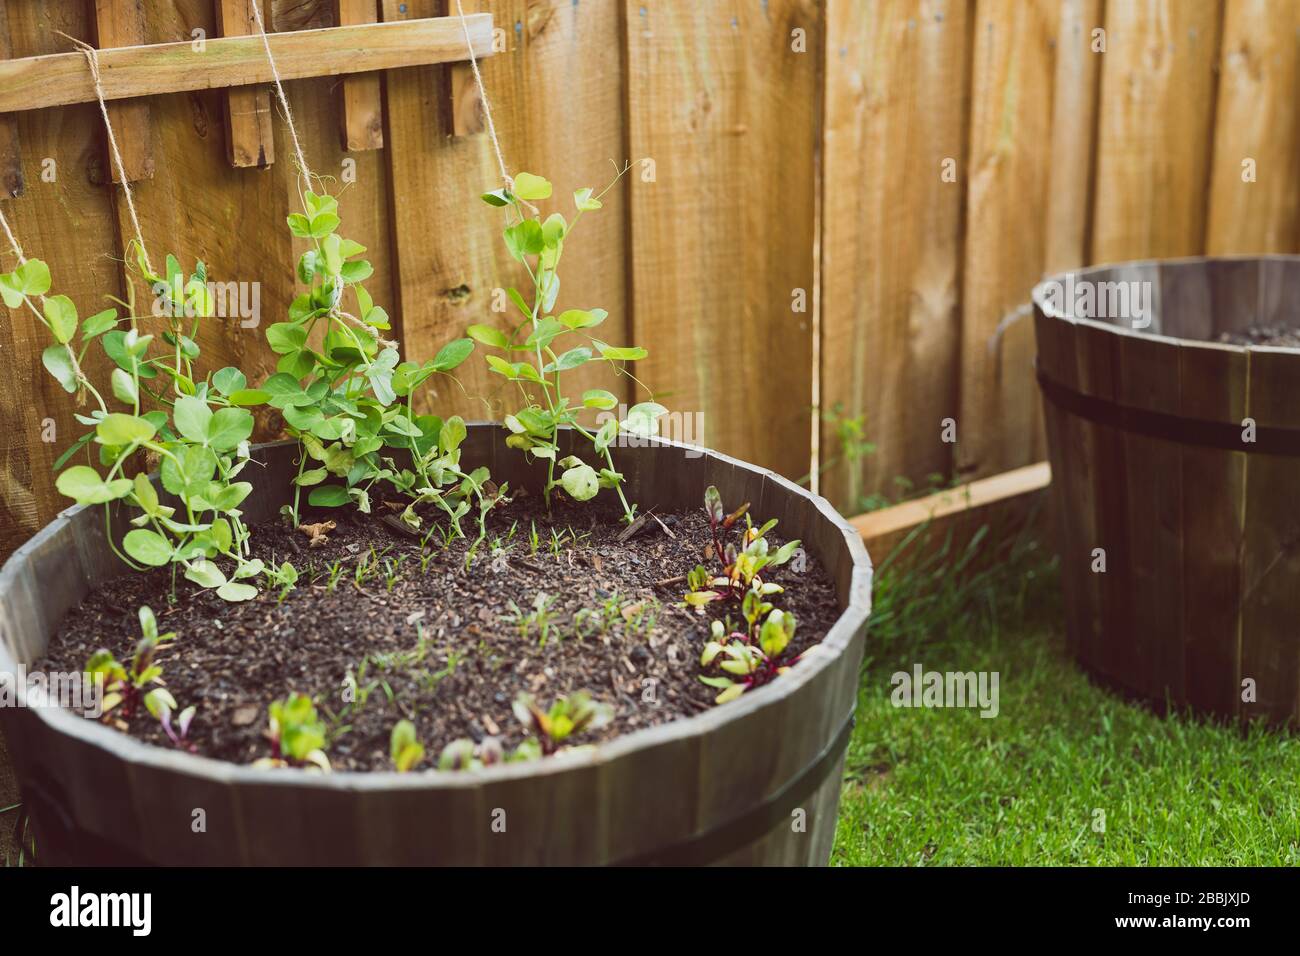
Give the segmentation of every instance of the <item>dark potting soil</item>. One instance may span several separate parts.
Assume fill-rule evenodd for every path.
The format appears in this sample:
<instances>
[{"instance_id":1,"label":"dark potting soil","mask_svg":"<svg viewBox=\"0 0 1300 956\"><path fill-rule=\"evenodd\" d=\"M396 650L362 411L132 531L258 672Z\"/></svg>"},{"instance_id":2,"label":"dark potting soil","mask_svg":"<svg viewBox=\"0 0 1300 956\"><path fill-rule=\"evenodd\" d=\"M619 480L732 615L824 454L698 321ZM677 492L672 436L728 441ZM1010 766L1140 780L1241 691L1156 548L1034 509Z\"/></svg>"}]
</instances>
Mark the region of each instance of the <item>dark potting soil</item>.
<instances>
[{"instance_id":1,"label":"dark potting soil","mask_svg":"<svg viewBox=\"0 0 1300 956\"><path fill-rule=\"evenodd\" d=\"M1245 346L1251 345L1258 346L1293 348L1300 348L1300 329L1283 325L1254 326L1240 332L1224 332L1219 335L1218 341L1222 343Z\"/></svg>"},{"instance_id":2,"label":"dark potting soil","mask_svg":"<svg viewBox=\"0 0 1300 956\"><path fill-rule=\"evenodd\" d=\"M702 510L660 516L675 538L652 521L627 543L616 540L622 527L613 513L559 501L548 519L539 497L522 496L491 514L487 538L467 568L468 540L458 539L446 546L436 530L422 553L422 540L394 530L377 517L349 511L307 512L303 523L335 519L337 526L319 546L309 546L306 533L271 522L252 529L252 555L275 565L289 559L301 576L285 595L264 588L257 599L232 605L178 577L175 605L168 604L172 577L167 569L124 575L96 589L67 617L42 666L53 671L78 671L97 648L106 647L126 663L140 634L136 608L148 604L158 616L160 630L178 635L159 655L165 684L180 706L198 705L189 738L199 754L244 764L272 754L266 735L268 703L296 691L313 697L331 729L327 754L334 770L392 770L389 753L391 728L403 716L414 723L427 755L419 770L435 765L442 748L454 739L499 736L509 752L526 736L510 707L519 691L531 691L544 709L557 697L582 689L615 708L615 719L602 730L571 738L572 745L592 743L708 710L719 691L700 683L699 658L712 618L680 607L685 575L697 564L717 565L703 556L712 539ZM810 554L800 571L787 563L764 577L787 588L773 603L794 613L798 624L789 659L820 640L839 615L833 584ZM110 712L113 724L150 744L172 745L142 706L126 720ZM510 602L528 615L541 600L547 629L521 624ZM740 617L735 603L713 603L709 610ZM344 703L348 674L356 680L355 704ZM377 568L357 584L357 565ZM774 548L784 540L779 527L767 537Z\"/></svg>"}]
</instances>

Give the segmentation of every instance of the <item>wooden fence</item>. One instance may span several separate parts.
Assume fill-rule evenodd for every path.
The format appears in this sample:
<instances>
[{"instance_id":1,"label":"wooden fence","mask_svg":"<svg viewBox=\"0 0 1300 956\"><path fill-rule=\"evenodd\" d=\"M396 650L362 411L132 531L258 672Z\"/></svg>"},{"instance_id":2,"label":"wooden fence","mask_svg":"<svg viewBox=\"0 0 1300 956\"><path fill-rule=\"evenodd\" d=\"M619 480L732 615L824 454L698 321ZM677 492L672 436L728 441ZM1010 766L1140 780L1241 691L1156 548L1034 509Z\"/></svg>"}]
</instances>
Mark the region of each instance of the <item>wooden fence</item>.
<instances>
[{"instance_id":1,"label":"wooden fence","mask_svg":"<svg viewBox=\"0 0 1300 956\"><path fill-rule=\"evenodd\" d=\"M1044 457L1030 323L1017 311L1043 273L1098 261L1217 252L1296 251L1300 154L1296 101L1300 0L463 0L465 11L493 14L497 52L481 65L508 164L553 178L558 198L607 179L625 158L634 169L567 244L564 303L609 310L608 340L650 349L636 374L676 413L677 433L796 477L836 458L835 424L815 411L862 417L875 454L826 469L820 487L848 514L897 476L990 474ZM366 284L389 307L406 354L422 359L473 322L495 322L494 291L518 281L491 211L475 198L499 179L488 139L478 133L464 68L433 65L289 82L289 97L313 170L340 178L345 233L366 245L377 275ZM147 241L224 281L258 282L263 327L282 316L296 289L290 267L301 247L283 225L296 197L290 147L264 86L146 96L113 104ZM128 290L121 252L131 231L119 190L108 179L102 123L94 102L0 114L0 183L20 196L2 201L28 254L49 261L57 283L85 312ZM1 553L17 545L62 506L50 465L78 430L73 402L40 367L44 335L25 314L8 313L0 329ZM70 51L65 33L106 47L184 41L240 31L248 0L0 0L0 60ZM446 15L447 0L279 0L265 5L273 31ZM210 368L237 363L255 378L274 369L261 330L228 320L212 324L201 342ZM437 407L479 418L494 411L495 386L476 360ZM582 386L602 385L633 401L629 380L584 373Z\"/></svg>"}]
</instances>

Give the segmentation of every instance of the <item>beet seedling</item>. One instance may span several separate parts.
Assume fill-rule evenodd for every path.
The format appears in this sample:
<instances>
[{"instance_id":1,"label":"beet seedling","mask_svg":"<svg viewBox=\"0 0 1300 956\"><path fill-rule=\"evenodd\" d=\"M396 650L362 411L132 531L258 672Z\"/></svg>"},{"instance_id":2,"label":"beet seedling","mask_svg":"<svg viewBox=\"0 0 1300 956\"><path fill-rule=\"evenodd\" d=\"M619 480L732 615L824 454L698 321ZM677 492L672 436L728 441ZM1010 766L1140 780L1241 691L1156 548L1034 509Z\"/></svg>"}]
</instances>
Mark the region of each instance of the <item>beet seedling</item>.
<instances>
[{"instance_id":1,"label":"beet seedling","mask_svg":"<svg viewBox=\"0 0 1300 956\"><path fill-rule=\"evenodd\" d=\"M291 693L287 699L273 701L268 710L268 728L266 734L272 745L272 756L255 761L254 766L266 768L293 767L327 772L331 769L324 751L327 738L326 724L318 717L316 708L310 697L299 693Z\"/></svg>"},{"instance_id":2,"label":"beet seedling","mask_svg":"<svg viewBox=\"0 0 1300 956\"><path fill-rule=\"evenodd\" d=\"M174 746L192 753L197 749L188 739L188 732L196 712L196 707L192 705L181 711L173 726L172 715L178 705L172 695L166 688L158 687L145 694L144 701L146 708L160 723L163 730Z\"/></svg>"},{"instance_id":3,"label":"beet seedling","mask_svg":"<svg viewBox=\"0 0 1300 956\"><path fill-rule=\"evenodd\" d=\"M536 736L544 754L551 754L564 746L567 740L580 734L601 729L613 720L614 708L610 705L593 700L588 692L579 691L567 696L557 698L548 710L541 710L532 694L520 692L513 704L513 712L525 729Z\"/></svg>"},{"instance_id":4,"label":"beet seedling","mask_svg":"<svg viewBox=\"0 0 1300 956\"><path fill-rule=\"evenodd\" d=\"M701 682L721 690L715 701L720 704L736 699L748 690L766 683L789 670L789 664L780 663L782 656L793 637L797 625L794 616L778 609L770 609L760 627L758 645L747 643L747 636L733 633L729 642L722 621L713 621L711 639L706 645L700 659L701 666L707 667L715 663L730 676L701 676Z\"/></svg>"},{"instance_id":5,"label":"beet seedling","mask_svg":"<svg viewBox=\"0 0 1300 956\"><path fill-rule=\"evenodd\" d=\"M175 632L159 634L155 615L148 606L142 606L138 612L142 635L136 645L128 667L119 662L108 649L100 649L92 654L84 669L91 680L102 680L105 691L102 707L104 715L120 706L122 715L129 718L134 712L146 688L151 684L161 684L162 668L155 660L158 648L176 638Z\"/></svg>"},{"instance_id":6,"label":"beet seedling","mask_svg":"<svg viewBox=\"0 0 1300 956\"><path fill-rule=\"evenodd\" d=\"M424 758L425 747L418 741L415 728L411 721L403 719L398 721L393 728L390 739L390 756L398 772L408 772Z\"/></svg>"}]
</instances>

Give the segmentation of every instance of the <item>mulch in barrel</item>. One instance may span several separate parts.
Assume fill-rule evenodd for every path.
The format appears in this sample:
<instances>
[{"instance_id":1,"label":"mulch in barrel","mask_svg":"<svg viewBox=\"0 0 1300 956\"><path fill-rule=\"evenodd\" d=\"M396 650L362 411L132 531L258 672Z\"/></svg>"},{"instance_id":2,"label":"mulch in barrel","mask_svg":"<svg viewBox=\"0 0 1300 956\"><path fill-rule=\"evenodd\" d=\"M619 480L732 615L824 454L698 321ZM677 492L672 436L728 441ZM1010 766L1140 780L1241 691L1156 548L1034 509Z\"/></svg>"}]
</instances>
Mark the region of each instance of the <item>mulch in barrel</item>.
<instances>
[{"instance_id":1,"label":"mulch in barrel","mask_svg":"<svg viewBox=\"0 0 1300 956\"><path fill-rule=\"evenodd\" d=\"M549 518L538 496L522 496L491 515L488 537L467 562L470 540L445 542L439 530L424 539L397 531L374 514L312 511L303 524L337 521L314 545L303 531L270 522L252 529L253 553L268 563L293 562L301 577L284 595L266 588L256 600L232 605L180 578L172 606L170 570L125 574L94 591L68 616L41 667L76 672L102 646L126 662L140 634L136 608L148 604L157 613L159 628L179 635L160 655L165 684L181 708L198 705L188 739L199 754L244 764L269 755L267 704L295 692L313 696L329 728L328 758L334 770L391 770L390 733L399 719L411 720L428 754L417 770L434 766L443 747L455 739L498 737L509 751L527 736L511 705L520 691L532 693L543 708L560 696L583 690L615 709L611 724L571 739L585 745L709 710L718 691L701 683L700 652L709 638L711 616L739 615L735 603L709 605L705 616L681 606L687 573L704 559L712 540L704 511L660 515L625 542L615 513L557 501ZM763 574L786 589L774 602L799 621L789 657L820 641L840 614L832 582L812 555ZM171 746L156 720L140 707L127 720L112 714L113 724L150 744ZM766 536L774 548L785 541L779 527Z\"/></svg>"}]
</instances>

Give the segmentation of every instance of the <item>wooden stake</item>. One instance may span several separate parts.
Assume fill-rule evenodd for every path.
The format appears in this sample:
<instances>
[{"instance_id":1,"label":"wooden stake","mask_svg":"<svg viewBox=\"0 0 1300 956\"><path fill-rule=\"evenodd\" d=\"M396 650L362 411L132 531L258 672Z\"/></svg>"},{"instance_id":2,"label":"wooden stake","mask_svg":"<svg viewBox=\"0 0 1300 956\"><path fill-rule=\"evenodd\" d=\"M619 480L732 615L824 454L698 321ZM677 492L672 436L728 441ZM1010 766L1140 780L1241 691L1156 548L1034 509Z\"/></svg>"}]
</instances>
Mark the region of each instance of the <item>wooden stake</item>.
<instances>
[{"instance_id":1,"label":"wooden stake","mask_svg":"<svg viewBox=\"0 0 1300 956\"><path fill-rule=\"evenodd\" d=\"M342 82L342 102L340 130L342 147L349 151L380 149L383 145L383 115L379 72L369 72L347 77ZM335 0L337 24L341 26L379 22L378 0Z\"/></svg>"},{"instance_id":2,"label":"wooden stake","mask_svg":"<svg viewBox=\"0 0 1300 956\"><path fill-rule=\"evenodd\" d=\"M275 160L270 90L263 86L246 86L231 89L226 93L227 113L226 121L227 137L227 156L232 166L264 168ZM223 36L243 36L257 34L257 29L251 5L255 0L216 0L217 28ZM267 4L263 1L262 10L264 18L268 17Z\"/></svg>"},{"instance_id":3,"label":"wooden stake","mask_svg":"<svg viewBox=\"0 0 1300 956\"><path fill-rule=\"evenodd\" d=\"M154 170L150 125L150 109L147 99L137 98L108 105L109 118L116 132L127 180L131 182L153 178ZM95 45L101 49L139 45L147 42L143 5L143 0L95 0ZM107 165L113 182L121 182L117 167L109 160Z\"/></svg>"}]
</instances>

